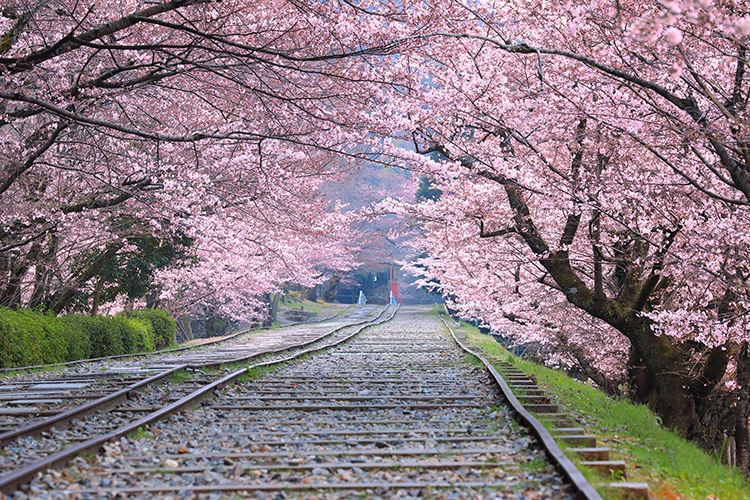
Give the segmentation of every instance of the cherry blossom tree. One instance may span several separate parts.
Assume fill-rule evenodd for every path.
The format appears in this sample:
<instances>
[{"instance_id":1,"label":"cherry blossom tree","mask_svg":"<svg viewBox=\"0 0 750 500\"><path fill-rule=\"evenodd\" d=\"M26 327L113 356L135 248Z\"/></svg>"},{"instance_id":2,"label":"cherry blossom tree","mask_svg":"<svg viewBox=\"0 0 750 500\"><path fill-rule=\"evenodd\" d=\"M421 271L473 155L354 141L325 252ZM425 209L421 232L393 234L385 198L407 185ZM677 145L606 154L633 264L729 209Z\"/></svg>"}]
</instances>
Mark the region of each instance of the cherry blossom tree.
<instances>
[{"instance_id":1,"label":"cherry blossom tree","mask_svg":"<svg viewBox=\"0 0 750 500\"><path fill-rule=\"evenodd\" d=\"M0 137L2 153L0 176L0 272L5 278L4 303L9 305L46 303L58 311L67 308L77 290L92 286L104 263L127 251L134 229L166 241L184 234L194 239L194 264L159 273L170 301L182 296L186 307L205 296L229 308L230 296L256 297L279 287L285 280L308 282L325 279L324 268L350 267L340 235L347 232L344 216L327 213L334 204L321 201L320 180L333 180L362 156L356 146L367 132L359 126L371 89L361 84L379 77L364 56L382 60L393 37L412 36L412 27L401 21L405 12L421 15L403 2L373 7L372 12L347 2L269 2L261 5L238 1L181 0L168 2L32 1L17 0L4 5L0 19ZM124 228L112 223L121 212L141 222ZM89 258L86 265L73 265L84 252ZM188 268L197 286L188 287ZM434 14L422 7L425 20Z\"/></svg>"},{"instance_id":2,"label":"cherry blossom tree","mask_svg":"<svg viewBox=\"0 0 750 500\"><path fill-rule=\"evenodd\" d=\"M431 40L410 52L409 71L414 75L387 99L392 109L389 119L413 137L417 153L438 152L444 160L436 163L393 148L388 152L435 179L444 196L416 207L389 206L421 221L427 281L437 281L464 312L532 339L571 330L564 343L601 340L589 354L590 373L617 373L618 360L626 359L632 397L649 404L669 426L714 447L726 422L744 444L742 459L747 470L747 381L748 239L740 230L748 220L746 143L748 83L745 74L748 15L733 3L660 2L521 2L454 5L443 30L419 38ZM584 337L578 328L591 322ZM740 388L730 394L725 384Z\"/></svg>"},{"instance_id":3,"label":"cherry blossom tree","mask_svg":"<svg viewBox=\"0 0 750 500\"><path fill-rule=\"evenodd\" d=\"M745 231L750 203L746 66L750 18L745 6L728 0L511 2L399 1L267 2L180 0L156 3L39 0L8 3L0 19L0 162L0 271L6 279L3 301L33 303L46 295L59 310L76 290L95 287L99 264L131 250L129 239L147 234L167 240L185 235L192 240L192 260L158 272L164 299L185 311L204 303L234 314L290 280L309 285L326 278L328 271L352 266L346 242L348 216L321 195L321 181L338 179L354 162L365 159L407 168L432 180L441 197L414 205L388 203L386 208L419 221L425 281L437 283L462 311L526 339L550 342L564 349L557 362L575 364L613 393L627 374L631 396L650 405L668 425L713 447L730 419L747 469L748 372L748 236ZM139 224L112 224L124 213Z\"/></svg>"}]
</instances>

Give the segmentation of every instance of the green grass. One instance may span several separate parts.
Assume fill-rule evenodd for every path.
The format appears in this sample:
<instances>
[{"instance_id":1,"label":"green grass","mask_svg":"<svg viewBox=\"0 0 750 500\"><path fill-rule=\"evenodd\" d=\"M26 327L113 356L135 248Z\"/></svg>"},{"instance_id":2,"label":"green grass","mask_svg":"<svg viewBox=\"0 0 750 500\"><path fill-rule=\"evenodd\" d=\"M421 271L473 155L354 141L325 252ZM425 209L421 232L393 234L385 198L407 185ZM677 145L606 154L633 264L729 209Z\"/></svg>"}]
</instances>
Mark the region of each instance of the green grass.
<instances>
[{"instance_id":1,"label":"green grass","mask_svg":"<svg viewBox=\"0 0 750 500\"><path fill-rule=\"evenodd\" d=\"M238 377L237 381L241 383L247 383L262 377L272 371L276 370L280 365L274 365L270 366L248 367L247 372L243 374Z\"/></svg>"},{"instance_id":2,"label":"green grass","mask_svg":"<svg viewBox=\"0 0 750 500\"><path fill-rule=\"evenodd\" d=\"M463 359L463 363L472 366L480 367L484 368L484 365L480 359L475 356L470 354L466 354Z\"/></svg>"},{"instance_id":3,"label":"green grass","mask_svg":"<svg viewBox=\"0 0 750 500\"><path fill-rule=\"evenodd\" d=\"M155 439L155 435L151 432L147 430L140 426L137 430L130 434L130 439L146 439L151 440Z\"/></svg>"},{"instance_id":4,"label":"green grass","mask_svg":"<svg viewBox=\"0 0 750 500\"><path fill-rule=\"evenodd\" d=\"M613 454L612 459L626 460L628 481L648 482L653 497L659 500L740 500L750 498L750 483L736 470L723 465L713 456L668 430L660 426L657 416L646 407L623 400L612 399L599 390L577 381L560 372L513 356L489 336L480 334L477 329L464 324L468 340L489 355L490 361L494 358L511 363L526 373L535 375L540 388L557 397L563 411L567 411L588 433L597 435L600 445L611 447ZM594 472L581 470L593 484L610 478L598 478ZM600 491L606 499L606 492Z\"/></svg>"},{"instance_id":5,"label":"green grass","mask_svg":"<svg viewBox=\"0 0 750 500\"><path fill-rule=\"evenodd\" d=\"M303 310L312 312L319 313L330 309L331 305L326 303L320 302L313 302L309 300L305 299L304 301L292 300L279 303L285 307L295 309L299 309L301 305L305 309Z\"/></svg>"},{"instance_id":6,"label":"green grass","mask_svg":"<svg viewBox=\"0 0 750 500\"><path fill-rule=\"evenodd\" d=\"M441 315L442 311L444 310L443 306L436 303L431 309L428 315L437 317Z\"/></svg>"},{"instance_id":7,"label":"green grass","mask_svg":"<svg viewBox=\"0 0 750 500\"><path fill-rule=\"evenodd\" d=\"M180 370L173 373L168 382L171 384L181 384L185 382L191 378L193 374L186 370Z\"/></svg>"}]
</instances>

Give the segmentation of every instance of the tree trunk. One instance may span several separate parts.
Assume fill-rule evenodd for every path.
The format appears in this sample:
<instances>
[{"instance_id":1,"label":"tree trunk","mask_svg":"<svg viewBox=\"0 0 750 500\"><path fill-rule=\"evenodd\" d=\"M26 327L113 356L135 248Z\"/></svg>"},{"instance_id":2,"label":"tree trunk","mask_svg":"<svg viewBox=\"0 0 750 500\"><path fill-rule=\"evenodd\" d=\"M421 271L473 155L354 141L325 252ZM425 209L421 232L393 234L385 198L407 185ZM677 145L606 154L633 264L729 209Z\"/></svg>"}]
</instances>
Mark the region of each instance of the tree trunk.
<instances>
[{"instance_id":1,"label":"tree trunk","mask_svg":"<svg viewBox=\"0 0 750 500\"><path fill-rule=\"evenodd\" d=\"M97 274L102 267L109 259L113 258L122 246L122 244L115 244L108 247L106 251L101 254L73 280L73 283L64 288L62 292L50 309L56 314L62 312L70 303L74 296L77 289Z\"/></svg>"},{"instance_id":2,"label":"tree trunk","mask_svg":"<svg viewBox=\"0 0 750 500\"><path fill-rule=\"evenodd\" d=\"M49 268L45 262L41 261L37 264L35 271L34 284L33 291L28 303L28 308L35 308L42 304L48 288L49 272Z\"/></svg>"},{"instance_id":3,"label":"tree trunk","mask_svg":"<svg viewBox=\"0 0 750 500\"><path fill-rule=\"evenodd\" d=\"M97 316L101 301L101 294L104 284L104 276L100 276L96 283L92 298L92 302L91 315L93 317Z\"/></svg>"},{"instance_id":4,"label":"tree trunk","mask_svg":"<svg viewBox=\"0 0 750 500\"><path fill-rule=\"evenodd\" d=\"M657 336L652 332L650 321L644 321L643 316L630 320L635 323L629 336L636 352L644 362L648 379L651 384L651 389L648 393L648 406L661 417L665 426L687 436L698 420L696 411L695 402L690 391L690 382L684 374L682 360L680 354L670 342L666 336Z\"/></svg>"},{"instance_id":5,"label":"tree trunk","mask_svg":"<svg viewBox=\"0 0 750 500\"><path fill-rule=\"evenodd\" d=\"M737 360L737 365L736 380L739 386L739 395L736 403L735 412L735 439L737 466L746 476L750 476L750 437L748 429L748 419L750 416L750 350L747 342L742 342Z\"/></svg>"},{"instance_id":6,"label":"tree trunk","mask_svg":"<svg viewBox=\"0 0 750 500\"><path fill-rule=\"evenodd\" d=\"M283 292L276 292L273 296L271 303L270 310L271 321L275 321L277 319L279 303Z\"/></svg>"},{"instance_id":7,"label":"tree trunk","mask_svg":"<svg viewBox=\"0 0 750 500\"><path fill-rule=\"evenodd\" d=\"M273 294L267 293L263 295L265 314L262 321L262 327L268 327L272 326L273 318L274 320L273 309Z\"/></svg>"},{"instance_id":8,"label":"tree trunk","mask_svg":"<svg viewBox=\"0 0 750 500\"><path fill-rule=\"evenodd\" d=\"M323 301L330 303L332 303L336 300L338 286L342 278L335 276L331 278L326 286L322 296Z\"/></svg>"},{"instance_id":9,"label":"tree trunk","mask_svg":"<svg viewBox=\"0 0 750 500\"><path fill-rule=\"evenodd\" d=\"M570 266L567 251L558 251L545 258L540 259L540 263L545 267L565 295L568 301L591 315L605 321L628 338L637 357L643 361L649 389L644 395L649 407L660 416L665 426L687 436L698 420L695 404L690 389L690 381L686 376L680 353L671 343L668 337L655 335L651 328L651 320L641 315L628 304L624 305L608 297L595 295L577 275Z\"/></svg>"},{"instance_id":10,"label":"tree trunk","mask_svg":"<svg viewBox=\"0 0 750 500\"><path fill-rule=\"evenodd\" d=\"M194 340L194 336L192 330L190 318L187 314L181 314L177 319L177 323L181 332L184 334L187 340Z\"/></svg>"},{"instance_id":11,"label":"tree trunk","mask_svg":"<svg viewBox=\"0 0 750 500\"><path fill-rule=\"evenodd\" d=\"M0 304L9 307L19 307L21 304L21 289L22 281L30 269L31 265L35 264L41 251L41 246L38 242L34 242L26 255L20 263L11 269L9 278L0 300Z\"/></svg>"},{"instance_id":12,"label":"tree trunk","mask_svg":"<svg viewBox=\"0 0 750 500\"><path fill-rule=\"evenodd\" d=\"M11 267L12 263L9 253L0 254L0 279L3 283L7 282Z\"/></svg>"},{"instance_id":13,"label":"tree trunk","mask_svg":"<svg viewBox=\"0 0 750 500\"><path fill-rule=\"evenodd\" d=\"M159 295L160 292L157 287L153 287L149 292L146 297L146 308L158 308L161 302Z\"/></svg>"},{"instance_id":14,"label":"tree trunk","mask_svg":"<svg viewBox=\"0 0 750 500\"><path fill-rule=\"evenodd\" d=\"M49 242L46 254L38 261L35 272L34 288L27 307L35 308L44 303L49 293L50 280L52 273L53 265L56 260L57 250L59 242L59 238L55 233L51 233Z\"/></svg>"}]
</instances>

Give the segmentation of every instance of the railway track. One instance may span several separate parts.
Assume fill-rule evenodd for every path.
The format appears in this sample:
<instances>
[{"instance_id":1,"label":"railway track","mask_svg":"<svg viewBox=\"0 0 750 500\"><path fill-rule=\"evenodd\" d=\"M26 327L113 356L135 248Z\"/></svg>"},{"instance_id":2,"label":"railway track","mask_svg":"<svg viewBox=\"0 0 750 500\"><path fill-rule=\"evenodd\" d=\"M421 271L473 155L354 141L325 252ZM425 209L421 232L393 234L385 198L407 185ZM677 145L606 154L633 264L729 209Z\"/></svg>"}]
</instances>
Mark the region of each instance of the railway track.
<instances>
[{"instance_id":1,"label":"railway track","mask_svg":"<svg viewBox=\"0 0 750 500\"><path fill-rule=\"evenodd\" d=\"M110 433L106 443L81 442L80 449L101 449L101 453L88 458L79 457L61 471L34 472L36 479L17 490L4 489L13 498L215 498L238 497L279 498L389 498L393 497L571 499L577 493L545 458L545 453L526 430L514 424L511 413L485 370L468 362L465 353L457 348L437 317L425 315L425 308L408 308L399 312L395 320L371 327L355 337L358 329L337 335L327 343L351 339L310 358L291 360L267 374L236 372L215 383L203 405L188 412L166 414L159 420L143 421L143 425ZM155 393L140 401L151 401L149 410L158 412L181 402L154 404ZM243 383L228 385L230 381L244 377ZM175 398L170 389L161 395Z\"/></svg>"},{"instance_id":2,"label":"railway track","mask_svg":"<svg viewBox=\"0 0 750 500\"><path fill-rule=\"evenodd\" d=\"M260 332L237 337L228 342L184 352L178 357L169 352L137 359L118 360L108 363L101 361L64 368L60 371L21 375L6 378L0 386L0 443L3 447L0 456L0 490L8 492L27 479L26 475L50 465L62 464L76 453L76 449L137 422L147 420L160 412L169 412L169 407L182 398L193 404L192 394L202 391L211 394L213 385L220 385L229 366L245 363L271 363L313 346L347 336L373 321L381 321L387 309L366 306L350 309L328 321Z\"/></svg>"},{"instance_id":3,"label":"railway track","mask_svg":"<svg viewBox=\"0 0 750 500\"><path fill-rule=\"evenodd\" d=\"M11 375L53 370L67 371L69 369L75 372L77 368L90 371L98 366L108 369L114 361L124 361L128 367L133 362L140 363L140 360L147 360L154 358L168 359L178 353L181 355L186 351L198 352L203 349L213 349L219 345L230 345L234 343L247 344L241 337L250 334L256 334L261 343L277 337L280 329L287 333L296 327L301 326L303 336L308 327L321 323L335 321L346 315L361 314L351 310L352 306L347 306L330 316L315 320L291 323L279 328L262 327L261 332L257 330L245 330L214 339L204 339L199 343L144 353L135 353L116 355L99 358L77 360L45 365L40 365L0 368L0 377ZM256 348L260 348L260 344L256 344Z\"/></svg>"}]
</instances>

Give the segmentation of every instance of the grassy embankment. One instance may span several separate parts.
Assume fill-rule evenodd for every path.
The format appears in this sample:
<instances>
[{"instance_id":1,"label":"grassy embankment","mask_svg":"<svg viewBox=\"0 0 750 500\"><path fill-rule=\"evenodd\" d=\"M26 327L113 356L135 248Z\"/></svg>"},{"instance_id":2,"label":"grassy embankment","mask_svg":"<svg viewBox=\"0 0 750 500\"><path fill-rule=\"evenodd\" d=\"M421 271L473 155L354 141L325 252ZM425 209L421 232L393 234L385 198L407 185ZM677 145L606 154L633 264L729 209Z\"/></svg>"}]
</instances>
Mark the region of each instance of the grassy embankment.
<instances>
[{"instance_id":1,"label":"grassy embankment","mask_svg":"<svg viewBox=\"0 0 750 500\"><path fill-rule=\"evenodd\" d=\"M300 299L299 294L295 292L290 292L287 300L282 300L280 303L280 308L295 309L300 309L301 306L306 311L312 312L326 316L334 314L337 312L350 306L351 304L330 303L321 301L311 301L307 299Z\"/></svg>"},{"instance_id":2,"label":"grassy embankment","mask_svg":"<svg viewBox=\"0 0 750 500\"><path fill-rule=\"evenodd\" d=\"M279 310L277 316L278 319L273 322L273 326L283 326L288 323L288 320L281 320L282 317L286 315L287 311L298 310L301 308L306 312L315 314L308 320L316 321L333 315L350 306L349 304L343 304L320 302L314 302L307 299L300 299L298 293L290 292L287 300L282 300L279 304Z\"/></svg>"},{"instance_id":3,"label":"grassy embankment","mask_svg":"<svg viewBox=\"0 0 750 500\"><path fill-rule=\"evenodd\" d=\"M302 300L298 299L294 299L287 301L282 301L279 306L285 307L291 309L300 309L301 306L305 311L313 312L319 314L328 311L330 308L331 304L319 302L314 302L307 299Z\"/></svg>"},{"instance_id":4,"label":"grassy embankment","mask_svg":"<svg viewBox=\"0 0 750 500\"><path fill-rule=\"evenodd\" d=\"M612 399L599 390L573 379L560 371L550 369L514 356L497 343L491 336L480 334L476 328L463 324L462 329L467 332L467 339L491 361L493 357L513 364L528 375L534 375L540 388L549 393L574 420L590 434L596 435L600 446L608 446L612 451L612 460L626 460L628 481L648 483L653 497L659 500L741 500L750 498L750 483L736 470L721 464L718 458L705 452L698 447L659 425L657 416L646 407L623 400ZM610 480L590 471L582 471L597 489ZM599 491L607 498L605 490Z\"/></svg>"}]
</instances>

